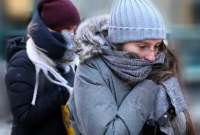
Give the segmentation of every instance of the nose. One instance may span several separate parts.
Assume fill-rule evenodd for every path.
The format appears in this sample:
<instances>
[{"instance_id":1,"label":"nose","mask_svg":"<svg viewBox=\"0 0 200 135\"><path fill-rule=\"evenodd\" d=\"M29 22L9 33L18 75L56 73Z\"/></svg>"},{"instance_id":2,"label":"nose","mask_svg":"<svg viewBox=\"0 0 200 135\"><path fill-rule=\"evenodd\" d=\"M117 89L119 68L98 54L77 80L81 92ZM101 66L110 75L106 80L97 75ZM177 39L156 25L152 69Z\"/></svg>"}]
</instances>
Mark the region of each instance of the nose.
<instances>
[{"instance_id":1,"label":"nose","mask_svg":"<svg viewBox=\"0 0 200 135\"><path fill-rule=\"evenodd\" d=\"M151 62L154 62L155 60L155 52L154 51L150 51L147 55L146 53L145 59Z\"/></svg>"}]
</instances>

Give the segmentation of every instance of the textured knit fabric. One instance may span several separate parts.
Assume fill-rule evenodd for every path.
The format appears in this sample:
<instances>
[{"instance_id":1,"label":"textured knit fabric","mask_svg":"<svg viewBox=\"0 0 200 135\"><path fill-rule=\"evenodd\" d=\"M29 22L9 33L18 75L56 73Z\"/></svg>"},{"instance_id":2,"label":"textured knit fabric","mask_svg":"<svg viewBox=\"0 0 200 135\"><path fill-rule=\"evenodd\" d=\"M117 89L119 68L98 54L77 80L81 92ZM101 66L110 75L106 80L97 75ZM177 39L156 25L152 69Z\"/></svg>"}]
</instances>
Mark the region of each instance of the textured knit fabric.
<instances>
[{"instance_id":1,"label":"textured knit fabric","mask_svg":"<svg viewBox=\"0 0 200 135\"><path fill-rule=\"evenodd\" d=\"M37 10L35 10L35 11L32 19L27 29L29 36L33 39L35 44L45 53L47 54L47 56L54 60L58 60L64 57L69 59L70 62L73 59L68 57L71 56L73 52L69 48L69 43L71 46L71 40L65 40L69 37L65 37L63 36L65 35L60 32L50 31L48 28L49 26L46 25L40 15L39 10L39 6ZM58 21L53 23L58 23L58 26L60 22ZM40 3L41 2L37 3L40 4ZM54 18L56 18L55 15ZM65 29L67 28L62 28ZM66 56L67 55L69 56Z\"/></svg>"},{"instance_id":2,"label":"textured knit fabric","mask_svg":"<svg viewBox=\"0 0 200 135\"><path fill-rule=\"evenodd\" d=\"M143 60L137 57L138 56L129 55L120 51L116 51L108 50L104 49L103 51L102 49L102 54L101 54L104 61L107 65L108 67L112 69L112 71L116 73L122 80L127 81L131 83L136 83L143 80L149 76L149 75L152 71L152 66L155 64L163 64L165 59L165 57L164 53L161 53L157 54L156 59L154 62L150 62L146 60Z\"/></svg>"},{"instance_id":3,"label":"textured knit fabric","mask_svg":"<svg viewBox=\"0 0 200 135\"><path fill-rule=\"evenodd\" d=\"M52 59L57 60L57 59L61 59L64 55L65 51L67 50L66 45L66 43L64 39L61 35L60 33L60 35L49 32L48 28L46 26L42 20L41 19L39 15L38 11L35 11L35 12L31 21L28 27L28 31L27 29L29 35L34 41L35 44Z\"/></svg>"},{"instance_id":4,"label":"textured knit fabric","mask_svg":"<svg viewBox=\"0 0 200 135\"><path fill-rule=\"evenodd\" d=\"M159 12L150 0L116 0L113 5L111 13L111 16L109 20L109 40L113 43L123 43L131 41L136 41L148 39L165 39L166 35L165 27L164 25L164 21Z\"/></svg>"},{"instance_id":5,"label":"textured knit fabric","mask_svg":"<svg viewBox=\"0 0 200 135\"><path fill-rule=\"evenodd\" d=\"M80 17L78 11L74 5L73 4L71 0L42 0L42 1L39 6L40 10L40 12L42 19L47 26L53 30L58 31L60 31L64 29L69 29L73 26L78 25L80 22Z\"/></svg>"}]
</instances>

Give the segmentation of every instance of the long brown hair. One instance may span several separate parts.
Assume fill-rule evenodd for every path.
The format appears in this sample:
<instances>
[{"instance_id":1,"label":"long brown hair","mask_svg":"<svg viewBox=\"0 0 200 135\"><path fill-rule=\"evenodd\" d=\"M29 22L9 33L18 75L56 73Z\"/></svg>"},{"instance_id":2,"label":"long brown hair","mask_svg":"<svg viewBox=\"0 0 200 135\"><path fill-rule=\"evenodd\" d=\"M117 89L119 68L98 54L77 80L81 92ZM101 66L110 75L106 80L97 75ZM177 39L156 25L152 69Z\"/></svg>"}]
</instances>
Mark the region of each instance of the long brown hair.
<instances>
[{"instance_id":1,"label":"long brown hair","mask_svg":"<svg viewBox=\"0 0 200 135\"><path fill-rule=\"evenodd\" d=\"M180 82L180 75L179 62L177 58L174 54L172 50L165 45L164 42L162 42L159 47L159 51L161 51L165 53L165 59L164 64L157 64L153 65L153 70L149 76L148 78L153 80L158 83L166 80L173 76L176 76L179 80Z\"/></svg>"},{"instance_id":2,"label":"long brown hair","mask_svg":"<svg viewBox=\"0 0 200 135\"><path fill-rule=\"evenodd\" d=\"M179 62L173 51L164 44L164 42L162 42L160 46L159 51L163 51L164 52L166 56L165 61L163 65L155 65L153 66L153 70L151 74L150 74L148 78L153 80L158 83L159 83L168 79L173 76L177 77L180 83L181 84L182 84L180 70L179 66ZM184 112L186 119L186 127L187 127L186 131L186 135L195 135L195 133L191 118L191 117L188 111L186 111Z\"/></svg>"}]
</instances>

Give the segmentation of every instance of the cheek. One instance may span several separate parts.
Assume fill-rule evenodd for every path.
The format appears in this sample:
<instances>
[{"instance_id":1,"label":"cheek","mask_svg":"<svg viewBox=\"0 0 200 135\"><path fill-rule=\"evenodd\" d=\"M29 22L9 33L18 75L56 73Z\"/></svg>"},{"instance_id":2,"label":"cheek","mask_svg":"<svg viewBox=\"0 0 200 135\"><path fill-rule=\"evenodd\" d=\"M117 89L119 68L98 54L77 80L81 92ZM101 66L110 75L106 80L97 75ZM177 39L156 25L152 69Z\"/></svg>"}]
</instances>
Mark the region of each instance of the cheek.
<instances>
[{"instance_id":1,"label":"cheek","mask_svg":"<svg viewBox=\"0 0 200 135\"><path fill-rule=\"evenodd\" d=\"M139 50L136 52L134 53L137 54L141 59L145 58L145 54L146 55L143 51L139 51Z\"/></svg>"},{"instance_id":2,"label":"cheek","mask_svg":"<svg viewBox=\"0 0 200 135\"><path fill-rule=\"evenodd\" d=\"M131 52L136 53L139 51L135 46L131 45L124 45L122 48L123 51Z\"/></svg>"},{"instance_id":3,"label":"cheek","mask_svg":"<svg viewBox=\"0 0 200 135\"><path fill-rule=\"evenodd\" d=\"M127 52L136 54L137 55L141 58L144 58L145 57L145 53L136 47L134 46L124 46L123 51L127 51Z\"/></svg>"}]
</instances>

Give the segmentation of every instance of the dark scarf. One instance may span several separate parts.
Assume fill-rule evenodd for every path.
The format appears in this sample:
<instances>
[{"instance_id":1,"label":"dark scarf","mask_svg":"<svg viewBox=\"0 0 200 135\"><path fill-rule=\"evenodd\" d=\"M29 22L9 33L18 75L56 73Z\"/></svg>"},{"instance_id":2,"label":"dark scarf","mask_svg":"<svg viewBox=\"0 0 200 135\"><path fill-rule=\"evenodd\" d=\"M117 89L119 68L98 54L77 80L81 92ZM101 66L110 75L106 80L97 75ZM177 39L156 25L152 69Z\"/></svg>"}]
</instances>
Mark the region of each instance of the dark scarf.
<instances>
[{"instance_id":1,"label":"dark scarf","mask_svg":"<svg viewBox=\"0 0 200 135\"><path fill-rule=\"evenodd\" d=\"M74 51L72 50L67 49L68 40L67 42L65 39L66 38L63 38L62 34L58 32L50 32L42 20L37 10L36 10L34 15L28 27L28 33L29 35L33 40L36 45L43 50L43 52L47 54L47 56L54 60L58 60L64 57L70 61L72 61L74 58Z\"/></svg>"},{"instance_id":2,"label":"dark scarf","mask_svg":"<svg viewBox=\"0 0 200 135\"><path fill-rule=\"evenodd\" d=\"M119 77L125 81L136 83L145 79L148 77L152 70L152 66L155 64L164 64L165 54L161 52L156 56L156 60L153 62L147 61L149 60L144 60L140 59L137 55L131 55L126 52L119 51L115 51L110 49L102 49L102 57L104 61L110 69L116 73Z\"/></svg>"}]
</instances>

